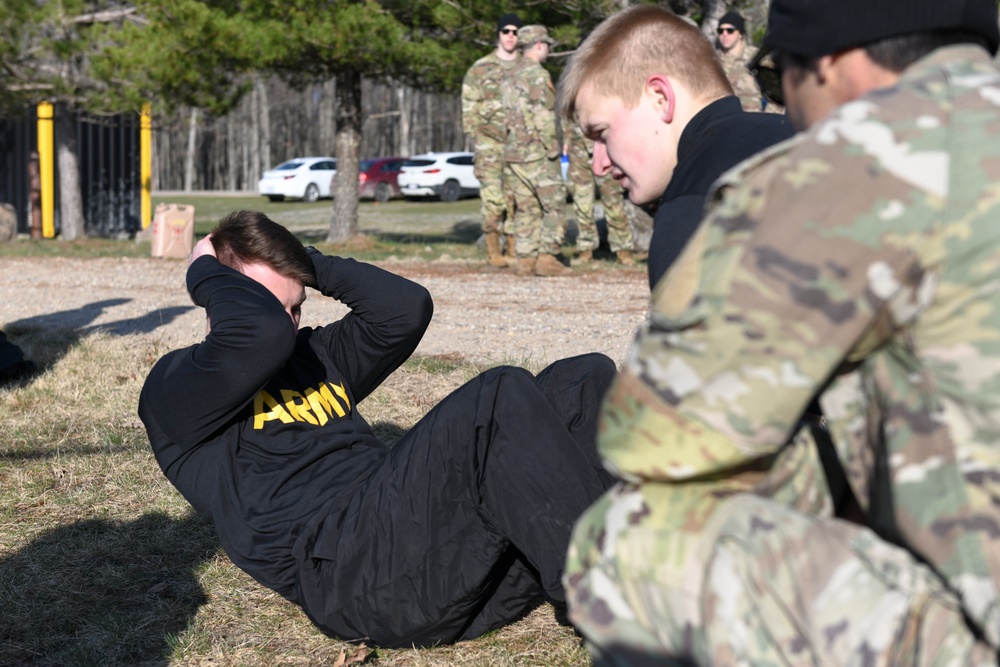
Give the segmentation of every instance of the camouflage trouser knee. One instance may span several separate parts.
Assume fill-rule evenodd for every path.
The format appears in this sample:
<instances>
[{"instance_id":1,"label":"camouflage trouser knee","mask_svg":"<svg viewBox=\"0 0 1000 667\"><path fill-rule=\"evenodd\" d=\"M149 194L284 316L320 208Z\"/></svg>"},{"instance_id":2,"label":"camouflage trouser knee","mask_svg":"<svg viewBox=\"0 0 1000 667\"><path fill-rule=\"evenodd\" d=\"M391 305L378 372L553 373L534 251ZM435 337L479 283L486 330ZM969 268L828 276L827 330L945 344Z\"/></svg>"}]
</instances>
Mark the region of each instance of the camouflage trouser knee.
<instances>
[{"instance_id":1,"label":"camouflage trouser knee","mask_svg":"<svg viewBox=\"0 0 1000 667\"><path fill-rule=\"evenodd\" d=\"M576 246L580 251L593 250L599 246L599 234L594 217L595 187L594 177L591 166L591 159L582 140L569 142L567 177L567 185L572 196L576 223L578 230Z\"/></svg>"},{"instance_id":2,"label":"camouflage trouser knee","mask_svg":"<svg viewBox=\"0 0 1000 667\"><path fill-rule=\"evenodd\" d=\"M503 180L503 161L501 152L484 152L476 152L474 166L474 174L480 182L480 193L482 224L483 233L502 232L505 218L507 213L507 202L504 195Z\"/></svg>"},{"instance_id":3,"label":"camouflage trouser knee","mask_svg":"<svg viewBox=\"0 0 1000 667\"><path fill-rule=\"evenodd\" d=\"M539 160L525 163L506 163L505 168L505 177L509 175L515 200L514 224L517 254L521 256L529 256L541 253L559 253L564 233L564 211L566 192L558 164L550 160Z\"/></svg>"},{"instance_id":4,"label":"camouflage trouser knee","mask_svg":"<svg viewBox=\"0 0 1000 667\"><path fill-rule=\"evenodd\" d=\"M738 494L718 501L701 485L617 485L590 508L577 523L571 543L565 578L571 619L586 638L597 665L644 665L673 659L699 665L997 665L997 654L975 636L965 622L957 599L926 566L916 561L909 553L882 540L870 530L844 521L813 516L756 495Z\"/></svg>"},{"instance_id":5,"label":"camouflage trouser knee","mask_svg":"<svg viewBox=\"0 0 1000 667\"><path fill-rule=\"evenodd\" d=\"M596 179L604 211L608 235L608 240L611 251L616 253L621 250L634 250L633 234L626 215L623 189L618 181L614 180L608 173Z\"/></svg>"}]
</instances>

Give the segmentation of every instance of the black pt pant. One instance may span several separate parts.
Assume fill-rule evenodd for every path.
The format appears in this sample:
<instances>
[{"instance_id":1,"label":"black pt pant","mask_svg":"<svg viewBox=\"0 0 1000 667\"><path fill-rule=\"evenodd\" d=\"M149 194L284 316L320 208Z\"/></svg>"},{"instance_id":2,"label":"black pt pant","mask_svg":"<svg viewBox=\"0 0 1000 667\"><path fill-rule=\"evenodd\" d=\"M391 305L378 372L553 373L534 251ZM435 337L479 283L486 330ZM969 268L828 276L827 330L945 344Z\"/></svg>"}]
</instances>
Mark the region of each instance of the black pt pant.
<instances>
[{"instance_id":1,"label":"black pt pant","mask_svg":"<svg viewBox=\"0 0 1000 667\"><path fill-rule=\"evenodd\" d=\"M564 601L561 579L571 529L577 517L612 483L595 450L596 423L600 402L616 371L613 362L603 355L591 354L555 362L536 377L523 369L504 366L487 371L449 395L399 441L367 483L352 498L350 509L327 521L301 571L299 598L307 614L323 631L343 639L362 639L380 646L423 646L472 638L518 618L542 598Z\"/></svg>"}]
</instances>

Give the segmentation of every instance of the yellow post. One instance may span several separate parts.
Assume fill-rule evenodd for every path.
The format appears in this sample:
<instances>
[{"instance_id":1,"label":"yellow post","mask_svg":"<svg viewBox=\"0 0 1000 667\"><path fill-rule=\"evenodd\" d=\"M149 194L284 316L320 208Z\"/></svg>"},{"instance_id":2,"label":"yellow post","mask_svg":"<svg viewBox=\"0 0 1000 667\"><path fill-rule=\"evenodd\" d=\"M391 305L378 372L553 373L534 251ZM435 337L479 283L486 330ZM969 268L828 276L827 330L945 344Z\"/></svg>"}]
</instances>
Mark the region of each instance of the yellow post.
<instances>
[{"instance_id":1,"label":"yellow post","mask_svg":"<svg viewBox=\"0 0 1000 667\"><path fill-rule=\"evenodd\" d=\"M146 229L151 223L152 216L151 197L151 169L152 165L151 144L151 104L147 102L142 105L140 124L140 162L141 198L141 220L142 228Z\"/></svg>"},{"instance_id":2,"label":"yellow post","mask_svg":"<svg viewBox=\"0 0 1000 667\"><path fill-rule=\"evenodd\" d=\"M44 238L54 238L55 234L54 215L54 140L53 117L53 104L46 102L42 102L37 105L38 126L37 130L41 191L41 206L42 232Z\"/></svg>"}]
</instances>

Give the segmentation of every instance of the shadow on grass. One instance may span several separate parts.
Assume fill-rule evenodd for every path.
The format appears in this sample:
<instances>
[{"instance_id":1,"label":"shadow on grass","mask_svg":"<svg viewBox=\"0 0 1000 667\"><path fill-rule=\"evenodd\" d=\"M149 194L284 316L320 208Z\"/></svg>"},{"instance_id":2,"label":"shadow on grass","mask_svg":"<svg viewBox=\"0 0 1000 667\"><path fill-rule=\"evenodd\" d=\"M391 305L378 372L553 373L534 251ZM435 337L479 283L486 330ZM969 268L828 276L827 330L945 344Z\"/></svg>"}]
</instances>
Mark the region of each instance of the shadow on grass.
<instances>
[{"instance_id":1,"label":"shadow on grass","mask_svg":"<svg viewBox=\"0 0 1000 667\"><path fill-rule=\"evenodd\" d=\"M91 324L108 309L128 303L130 299L116 298L89 303L78 308L21 319L8 324L5 329L12 342L22 348L26 359L32 360L38 367L37 375L52 367L85 336L96 331L102 331L114 336L149 333L168 324L181 315L194 308L194 306L173 306L154 310L139 317L98 324ZM30 383L30 376L21 382Z\"/></svg>"},{"instance_id":2,"label":"shadow on grass","mask_svg":"<svg viewBox=\"0 0 1000 667\"><path fill-rule=\"evenodd\" d=\"M100 519L83 520L45 532L19 551L0 561L0 664L102 665L115 664L165 665L176 635L183 632L207 598L198 580L197 570L220 549L211 525L193 514L178 521L161 513L148 513L130 522L121 523Z\"/></svg>"},{"instance_id":3,"label":"shadow on grass","mask_svg":"<svg viewBox=\"0 0 1000 667\"><path fill-rule=\"evenodd\" d=\"M405 245L452 244L475 244L482 234L481 224L477 221L464 220L451 226L449 230L439 233L417 232L412 233L400 232L388 232L372 230L365 230L361 232L375 243ZM294 234L305 246L326 243L326 231L298 231Z\"/></svg>"}]
</instances>

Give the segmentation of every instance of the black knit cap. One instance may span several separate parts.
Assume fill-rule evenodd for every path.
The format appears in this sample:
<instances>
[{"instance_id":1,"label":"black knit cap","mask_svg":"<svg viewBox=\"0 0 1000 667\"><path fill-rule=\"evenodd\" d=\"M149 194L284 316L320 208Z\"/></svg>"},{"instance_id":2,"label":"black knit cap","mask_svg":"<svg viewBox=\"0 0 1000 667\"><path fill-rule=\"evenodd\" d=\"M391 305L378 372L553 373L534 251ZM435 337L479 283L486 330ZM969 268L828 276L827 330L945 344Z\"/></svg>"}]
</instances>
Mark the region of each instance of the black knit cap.
<instances>
[{"instance_id":1,"label":"black knit cap","mask_svg":"<svg viewBox=\"0 0 1000 667\"><path fill-rule=\"evenodd\" d=\"M508 13L500 17L497 28L497 32L498 32L508 25L513 25L518 28L523 27L524 23L516 13Z\"/></svg>"},{"instance_id":2,"label":"black knit cap","mask_svg":"<svg viewBox=\"0 0 1000 667\"><path fill-rule=\"evenodd\" d=\"M729 11L720 18L718 25L731 25L739 31L740 33L745 35L745 19L738 13L734 11Z\"/></svg>"},{"instance_id":3,"label":"black knit cap","mask_svg":"<svg viewBox=\"0 0 1000 667\"><path fill-rule=\"evenodd\" d=\"M777 50L804 57L819 57L891 37L934 30L962 30L984 37L994 55L1000 43L996 0L771 0L767 33L763 45L764 50Z\"/></svg>"}]
</instances>

